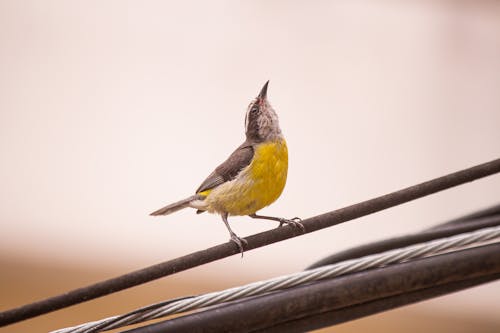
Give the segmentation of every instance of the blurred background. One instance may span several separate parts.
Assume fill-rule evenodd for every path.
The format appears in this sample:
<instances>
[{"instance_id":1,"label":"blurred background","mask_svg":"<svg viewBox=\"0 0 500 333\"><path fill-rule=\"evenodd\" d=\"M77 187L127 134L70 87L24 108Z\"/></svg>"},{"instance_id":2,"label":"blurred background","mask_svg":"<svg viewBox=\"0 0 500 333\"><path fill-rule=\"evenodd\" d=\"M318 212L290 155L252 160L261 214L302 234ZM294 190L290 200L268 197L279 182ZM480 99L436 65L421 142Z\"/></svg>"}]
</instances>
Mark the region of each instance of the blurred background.
<instances>
[{"instance_id":1,"label":"blurred background","mask_svg":"<svg viewBox=\"0 0 500 333\"><path fill-rule=\"evenodd\" d=\"M153 210L192 194L205 177L244 140L244 117L247 105L269 78L269 99L277 111L291 153L288 182L281 199L261 212L266 215L310 217L500 157L500 3L495 1L250 1L5 1L0 2L0 310L11 308L228 241L228 234L218 215L196 215L192 209L156 219L147 215ZM46 331L114 315L170 297L216 290L297 271L328 254L371 241L409 233L500 202L500 176L493 176L345 224L317 232L235 256L117 294L2 329L9 332ZM499 282L337 326L335 331L477 332L498 332ZM275 227L275 223L232 217L232 229L242 237Z\"/></svg>"}]
</instances>

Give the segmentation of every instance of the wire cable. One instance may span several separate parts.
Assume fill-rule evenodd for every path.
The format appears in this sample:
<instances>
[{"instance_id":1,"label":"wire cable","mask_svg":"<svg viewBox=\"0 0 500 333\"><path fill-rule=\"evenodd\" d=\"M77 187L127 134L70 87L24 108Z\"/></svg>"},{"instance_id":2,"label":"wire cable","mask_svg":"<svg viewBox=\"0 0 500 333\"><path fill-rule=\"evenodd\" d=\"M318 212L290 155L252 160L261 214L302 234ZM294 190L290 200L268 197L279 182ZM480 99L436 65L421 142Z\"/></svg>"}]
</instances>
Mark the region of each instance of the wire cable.
<instances>
[{"instance_id":1,"label":"wire cable","mask_svg":"<svg viewBox=\"0 0 500 333\"><path fill-rule=\"evenodd\" d=\"M136 311L120 316L116 316L74 327L57 330L52 333L84 333L97 332L120 327L162 317L169 315L214 305L284 289L316 281L376 268L429 256L433 256L467 247L477 246L500 239L500 226L497 226L457 235L384 252L342 262L275 278L268 280L255 282L247 285L201 295L163 304L158 307L149 306L143 311Z\"/></svg>"},{"instance_id":2,"label":"wire cable","mask_svg":"<svg viewBox=\"0 0 500 333\"><path fill-rule=\"evenodd\" d=\"M356 247L332 254L318 261L307 267L309 269L331 264L342 261L381 252L431 240L471 231L483 228L500 225L500 205L495 206L466 216L465 217L446 222L414 234L401 236L361 245Z\"/></svg>"},{"instance_id":3,"label":"wire cable","mask_svg":"<svg viewBox=\"0 0 500 333\"><path fill-rule=\"evenodd\" d=\"M244 247L246 251L264 246L307 233L323 229L411 201L419 198L500 172L500 159L497 159L484 163L397 191L349 206L301 221L305 229L302 233L292 226L286 226L246 237L247 243ZM42 300L4 311L0 313L0 327L31 318L119 291L148 282L239 253L232 241L203 250L199 251L126 274Z\"/></svg>"},{"instance_id":4,"label":"wire cable","mask_svg":"<svg viewBox=\"0 0 500 333\"><path fill-rule=\"evenodd\" d=\"M485 245L418 259L330 279L322 280L258 296L248 298L210 307L202 310L134 328L123 333L188 333L199 332L208 333L231 332L267 332L300 333L353 320L384 311L447 294L500 279L500 242Z\"/></svg>"}]
</instances>

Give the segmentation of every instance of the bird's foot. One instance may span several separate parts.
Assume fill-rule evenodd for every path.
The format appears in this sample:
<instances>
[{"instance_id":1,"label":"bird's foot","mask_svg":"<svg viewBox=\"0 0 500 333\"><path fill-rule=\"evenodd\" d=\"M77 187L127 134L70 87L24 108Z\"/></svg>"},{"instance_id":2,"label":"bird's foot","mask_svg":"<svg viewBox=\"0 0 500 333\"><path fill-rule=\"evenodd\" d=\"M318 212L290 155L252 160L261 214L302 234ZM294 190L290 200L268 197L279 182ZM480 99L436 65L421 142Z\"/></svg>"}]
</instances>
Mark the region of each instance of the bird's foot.
<instances>
[{"instance_id":1,"label":"bird's foot","mask_svg":"<svg viewBox=\"0 0 500 333\"><path fill-rule=\"evenodd\" d=\"M305 232L305 228L303 224L300 222L303 220L298 217L295 217L291 219L280 218L279 220L280 224L279 227L281 227L284 225L290 225L297 228L301 229L302 232Z\"/></svg>"},{"instance_id":2,"label":"bird's foot","mask_svg":"<svg viewBox=\"0 0 500 333\"><path fill-rule=\"evenodd\" d=\"M243 257L244 250L243 248L243 244L248 245L248 241L243 238L238 237L235 233L231 233L230 236L231 236L230 241L234 242L237 246L240 252L242 257Z\"/></svg>"}]
</instances>

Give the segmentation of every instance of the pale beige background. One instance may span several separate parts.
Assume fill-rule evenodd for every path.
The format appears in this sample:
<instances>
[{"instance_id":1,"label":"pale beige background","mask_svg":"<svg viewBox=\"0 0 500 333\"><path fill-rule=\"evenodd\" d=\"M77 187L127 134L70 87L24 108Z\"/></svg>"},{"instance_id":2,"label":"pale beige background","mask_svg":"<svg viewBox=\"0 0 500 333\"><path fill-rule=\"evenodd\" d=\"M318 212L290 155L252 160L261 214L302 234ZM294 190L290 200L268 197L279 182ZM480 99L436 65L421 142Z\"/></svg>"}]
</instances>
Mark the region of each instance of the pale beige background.
<instances>
[{"instance_id":1,"label":"pale beige background","mask_svg":"<svg viewBox=\"0 0 500 333\"><path fill-rule=\"evenodd\" d=\"M247 2L225 1L0 1L0 250L3 257L73 266L114 268L116 275L224 242L229 238L220 217L187 210L168 217L152 218L147 214L165 204L192 194L203 179L244 139L243 119L246 107L266 80L270 79L269 98L278 113L290 150L289 180L281 199L261 213L272 215L308 217L500 157L500 3L491 1L255 1ZM180 274L187 279L224 282L225 287L296 271L332 252L370 241L419 230L435 223L499 202L500 176L494 176L353 222L246 253L243 260L236 256ZM414 306L424 311L492 319L498 314L500 283L494 284ZM272 228L276 224L233 217L232 227L241 237Z\"/></svg>"}]
</instances>

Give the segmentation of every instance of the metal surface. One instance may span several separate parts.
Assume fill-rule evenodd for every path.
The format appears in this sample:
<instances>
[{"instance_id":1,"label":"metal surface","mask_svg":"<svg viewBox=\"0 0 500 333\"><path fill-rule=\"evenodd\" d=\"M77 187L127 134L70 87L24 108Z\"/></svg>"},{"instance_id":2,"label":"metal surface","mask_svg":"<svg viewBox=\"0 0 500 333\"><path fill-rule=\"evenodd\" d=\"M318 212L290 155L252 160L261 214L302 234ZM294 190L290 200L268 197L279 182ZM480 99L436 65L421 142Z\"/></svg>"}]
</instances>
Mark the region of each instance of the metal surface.
<instances>
[{"instance_id":1,"label":"metal surface","mask_svg":"<svg viewBox=\"0 0 500 333\"><path fill-rule=\"evenodd\" d=\"M237 249L232 242L223 244L200 251L136 271L91 285L64 293L60 295L8 310L0 312L0 326L3 326L93 299L135 286L166 276L239 253ZM305 233L312 232L370 214L453 187L500 172L500 159L491 161L391 193L311 218L304 220ZM303 234L291 226L284 227L257 234L246 238L248 243L245 247L246 251L267 245Z\"/></svg>"},{"instance_id":2,"label":"metal surface","mask_svg":"<svg viewBox=\"0 0 500 333\"><path fill-rule=\"evenodd\" d=\"M480 247L418 260L329 280L321 281L250 299L231 303L200 312L127 331L127 333L208 332L233 332L280 331L293 332L294 325L302 325L298 331L303 331L306 327L317 328L345 321L425 299L469 287L478 283L484 283L498 278L500 274L500 243ZM328 314L340 314L332 319Z\"/></svg>"}]
</instances>

